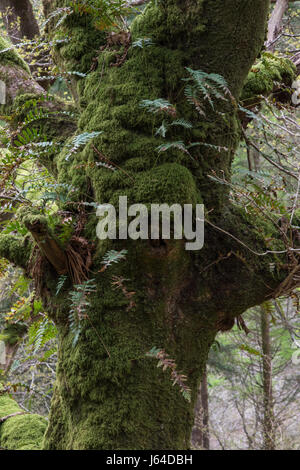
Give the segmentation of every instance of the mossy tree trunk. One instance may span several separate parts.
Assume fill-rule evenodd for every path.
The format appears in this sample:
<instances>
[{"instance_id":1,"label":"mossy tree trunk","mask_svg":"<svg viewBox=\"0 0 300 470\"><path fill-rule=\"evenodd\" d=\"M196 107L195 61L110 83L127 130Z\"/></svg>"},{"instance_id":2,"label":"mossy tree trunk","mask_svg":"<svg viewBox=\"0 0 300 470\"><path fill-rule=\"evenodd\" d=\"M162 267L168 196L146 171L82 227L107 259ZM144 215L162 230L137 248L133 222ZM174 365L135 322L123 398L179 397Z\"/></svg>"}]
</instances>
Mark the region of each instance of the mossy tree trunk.
<instances>
[{"instance_id":1,"label":"mossy tree trunk","mask_svg":"<svg viewBox=\"0 0 300 470\"><path fill-rule=\"evenodd\" d=\"M260 51L265 36L269 0L185 0L156 0L131 25L131 41L151 37L153 45L143 48L131 47L125 60L116 67L123 46L106 47L106 35L92 27L89 16L70 15L54 34L71 38L68 44L62 44L54 50L55 59L63 71L87 73L86 79L76 79L72 86L79 111L78 132L102 132L84 150L67 157L68 148L43 162L55 175L58 182L72 184L76 191L73 195L74 216L80 217L80 200L117 205L119 196L127 195L129 204L136 203L204 203L210 214L206 227L204 248L198 252L186 251L183 241L175 240L158 242L123 240L104 242L96 238L96 218L94 212L87 212L85 226L80 236L95 246L89 277L94 279L95 292L89 296L90 306L81 322L82 330L75 346L69 321L71 281L65 285L61 293L55 296L59 273L64 272L62 256L57 264L44 243L42 252L48 261L43 280L44 304L59 328L59 354L56 385L44 445L45 449L188 449L196 395L209 350L217 331L232 328L235 318L251 307L276 294L276 290L289 273L284 255L253 256L253 252L266 252L265 233L273 239L271 250L285 250L277 228L263 219L252 218L230 203L226 186L214 183L207 175L213 170L230 179L230 168L240 136L240 125L234 101L221 101L213 111L203 103L207 115L200 117L187 103L183 90L188 67L222 75L227 81L232 96L238 100L250 68ZM193 159L174 148L157 156L156 146L164 142L154 135L159 118L141 110L140 100L163 98L175 105L178 116L193 121L193 128L188 139L228 148L220 152L195 148ZM0 240L0 254L25 267L35 235L34 226L48 224L40 215L26 209L20 216L23 223L32 228L33 238L27 245L7 235ZM177 369L186 374L192 393L191 403L183 399L178 386L172 387L169 372L164 372L145 353L154 347L162 348L176 361ZM127 250L127 259L103 271L102 257L108 249ZM101 154L121 169L113 172L97 164ZM59 140L68 123L51 126L51 137ZM65 6L65 1L45 2L46 11ZM173 140L184 140L188 136L182 131L175 131ZM278 265L275 275L270 271L270 262ZM216 111L227 113L226 121Z\"/></svg>"}]
</instances>

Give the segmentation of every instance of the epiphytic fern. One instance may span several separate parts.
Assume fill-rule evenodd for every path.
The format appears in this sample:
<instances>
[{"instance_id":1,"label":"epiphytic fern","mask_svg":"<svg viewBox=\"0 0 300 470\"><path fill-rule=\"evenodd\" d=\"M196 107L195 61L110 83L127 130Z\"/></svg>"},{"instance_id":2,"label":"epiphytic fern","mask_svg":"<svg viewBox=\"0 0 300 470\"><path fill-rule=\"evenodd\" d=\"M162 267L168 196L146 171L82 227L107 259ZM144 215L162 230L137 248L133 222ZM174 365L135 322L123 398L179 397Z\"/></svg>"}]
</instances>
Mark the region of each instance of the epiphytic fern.
<instances>
[{"instance_id":1,"label":"epiphytic fern","mask_svg":"<svg viewBox=\"0 0 300 470\"><path fill-rule=\"evenodd\" d=\"M66 157L67 161L71 155L79 151L79 149L86 145L89 142L94 138L101 134L102 132L85 132L83 133L78 135L74 137L71 144L68 146L71 147L69 152Z\"/></svg>"},{"instance_id":2,"label":"epiphytic fern","mask_svg":"<svg viewBox=\"0 0 300 470\"><path fill-rule=\"evenodd\" d=\"M45 316L43 319L33 323L30 327L28 331L29 337L28 343L33 346L33 353L34 355L45 345L52 340L56 338L57 334L57 330L53 322Z\"/></svg>"},{"instance_id":3,"label":"epiphytic fern","mask_svg":"<svg viewBox=\"0 0 300 470\"><path fill-rule=\"evenodd\" d=\"M176 110L174 106L166 100L161 98L154 100L142 100L140 103L140 107L148 109L147 110L147 111L155 114L159 112L163 112L172 116L176 116Z\"/></svg>"},{"instance_id":4,"label":"epiphytic fern","mask_svg":"<svg viewBox=\"0 0 300 470\"><path fill-rule=\"evenodd\" d=\"M105 270L114 263L117 263L122 260L125 259L127 252L127 250L124 250L124 249L120 251L112 250L108 251L103 257L101 264L103 264L103 269L102 267L101 272Z\"/></svg>"},{"instance_id":5,"label":"epiphytic fern","mask_svg":"<svg viewBox=\"0 0 300 470\"><path fill-rule=\"evenodd\" d=\"M94 279L85 281L81 284L74 286L74 290L70 292L69 296L71 301L71 307L69 315L69 323L70 331L74 337L72 343L74 347L77 343L82 329L82 320L87 318L86 310L91 305L88 298L91 293L95 292L96 287L94 283Z\"/></svg>"},{"instance_id":6,"label":"epiphytic fern","mask_svg":"<svg viewBox=\"0 0 300 470\"><path fill-rule=\"evenodd\" d=\"M227 95L231 96L226 80L220 75L212 73L208 74L200 70L194 70L187 67L186 69L191 77L182 79L190 83L185 88L185 95L188 101L195 106L198 112L203 115L205 114L201 101L203 99L209 103L212 108L214 108L214 100L227 100L226 94Z\"/></svg>"},{"instance_id":7,"label":"epiphytic fern","mask_svg":"<svg viewBox=\"0 0 300 470\"><path fill-rule=\"evenodd\" d=\"M67 275L61 275L58 280L57 287L56 286L56 291L55 295L57 296L60 292L64 285L68 277Z\"/></svg>"},{"instance_id":8,"label":"epiphytic fern","mask_svg":"<svg viewBox=\"0 0 300 470\"><path fill-rule=\"evenodd\" d=\"M174 360L170 358L168 354L162 349L157 348L153 347L150 351L146 353L146 356L158 359L157 367L162 367L164 371L170 368L172 384L173 386L176 384L178 385L183 396L187 401L191 402L191 390L186 384L187 377L184 375L177 372L176 368L176 364Z\"/></svg>"},{"instance_id":9,"label":"epiphytic fern","mask_svg":"<svg viewBox=\"0 0 300 470\"><path fill-rule=\"evenodd\" d=\"M155 45L151 38L139 38L131 44L133 48L138 47L142 49L143 48L147 46Z\"/></svg>"}]
</instances>

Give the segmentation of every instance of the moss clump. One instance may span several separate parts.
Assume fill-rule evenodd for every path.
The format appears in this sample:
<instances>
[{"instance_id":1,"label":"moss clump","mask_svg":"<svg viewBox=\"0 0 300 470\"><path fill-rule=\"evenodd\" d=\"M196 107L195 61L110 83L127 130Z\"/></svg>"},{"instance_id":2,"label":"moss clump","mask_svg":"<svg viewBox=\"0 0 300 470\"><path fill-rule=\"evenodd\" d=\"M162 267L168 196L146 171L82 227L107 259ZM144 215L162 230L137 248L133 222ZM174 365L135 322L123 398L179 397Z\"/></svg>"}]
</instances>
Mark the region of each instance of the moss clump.
<instances>
[{"instance_id":1,"label":"moss clump","mask_svg":"<svg viewBox=\"0 0 300 470\"><path fill-rule=\"evenodd\" d=\"M269 53L263 53L261 57L252 67L248 75L244 85L241 100L247 104L253 100L257 99L257 96L262 95L267 95L271 94L275 87L275 84L283 84L290 87L296 75L296 66L288 59L279 57Z\"/></svg>"},{"instance_id":2,"label":"moss clump","mask_svg":"<svg viewBox=\"0 0 300 470\"><path fill-rule=\"evenodd\" d=\"M21 414L11 417L10 417L0 424L0 447L9 450L40 450L42 441L46 428L47 422L45 418L35 414ZM11 398L7 394L1 395L0 393L0 419L15 413L25 413L19 406L16 401ZM2 387L3 388L0 384L0 392Z\"/></svg>"},{"instance_id":3,"label":"moss clump","mask_svg":"<svg viewBox=\"0 0 300 470\"><path fill-rule=\"evenodd\" d=\"M28 262L31 254L32 245L31 245L29 237L19 237L15 235L5 234L6 235L1 234L0 237L0 256L7 259L13 263L19 266L26 268Z\"/></svg>"},{"instance_id":4,"label":"moss clump","mask_svg":"<svg viewBox=\"0 0 300 470\"><path fill-rule=\"evenodd\" d=\"M183 166L176 163L165 163L147 171L135 173L133 181L128 178L124 179L124 175L121 171L113 173L109 172L102 172L101 178L95 180L94 188L96 200L108 202L118 206L119 200L119 196L126 194L128 199L128 204L139 203L147 204L156 203L162 203L171 204L175 203L182 204L195 204L202 201L194 179L190 171Z\"/></svg>"},{"instance_id":5,"label":"moss clump","mask_svg":"<svg viewBox=\"0 0 300 470\"><path fill-rule=\"evenodd\" d=\"M0 336L0 340L4 341L5 343L10 345L12 346L19 342L19 341L23 336L27 330L26 324L16 323L15 324L11 324L7 326L6 327L2 332Z\"/></svg>"},{"instance_id":6,"label":"moss clump","mask_svg":"<svg viewBox=\"0 0 300 470\"><path fill-rule=\"evenodd\" d=\"M0 66L3 65L9 65L14 64L23 68L26 72L30 73L29 67L28 66L22 58L18 55L16 51L11 45L11 44L1 37L0 36ZM6 52L1 52L1 51L5 51ZM10 50L5 50L8 49Z\"/></svg>"}]
</instances>

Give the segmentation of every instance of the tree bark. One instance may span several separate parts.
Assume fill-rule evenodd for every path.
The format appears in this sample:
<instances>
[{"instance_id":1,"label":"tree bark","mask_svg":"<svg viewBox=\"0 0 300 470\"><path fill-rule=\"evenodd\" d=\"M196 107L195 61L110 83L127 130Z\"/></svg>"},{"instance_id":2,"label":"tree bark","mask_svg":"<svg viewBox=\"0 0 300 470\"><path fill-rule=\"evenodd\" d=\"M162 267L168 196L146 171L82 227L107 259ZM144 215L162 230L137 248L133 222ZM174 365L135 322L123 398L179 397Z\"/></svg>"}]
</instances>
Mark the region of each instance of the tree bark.
<instances>
[{"instance_id":1,"label":"tree bark","mask_svg":"<svg viewBox=\"0 0 300 470\"><path fill-rule=\"evenodd\" d=\"M25 38L29 39L33 39L34 37L39 35L39 27L36 18L35 18L30 0L1 0L0 11L3 15L4 24L8 32L10 38L13 44L19 43L21 39Z\"/></svg>"},{"instance_id":2,"label":"tree bark","mask_svg":"<svg viewBox=\"0 0 300 470\"><path fill-rule=\"evenodd\" d=\"M208 393L207 372L207 368L203 373L199 388L197 400L195 408L195 423L193 429L191 438L191 442L194 448L198 449L202 449L209 450L210 446L209 429L209 400Z\"/></svg>"},{"instance_id":3,"label":"tree bark","mask_svg":"<svg viewBox=\"0 0 300 470\"><path fill-rule=\"evenodd\" d=\"M273 52L275 49L275 40L279 35L281 31L282 27L282 20L285 13L288 8L289 4L289 0L277 0L275 6L268 24L268 33L266 45L267 49Z\"/></svg>"},{"instance_id":4,"label":"tree bark","mask_svg":"<svg viewBox=\"0 0 300 470\"><path fill-rule=\"evenodd\" d=\"M213 111L204 101L205 118L201 118L187 106L182 79L188 77L186 67L223 75L233 96L238 100L250 68L262 47L269 6L268 0L238 1L209 0L195 1L158 0L132 23L131 40L150 36L155 44L140 50L131 47L125 60L120 64L119 47L108 47L105 33L91 27L90 17L71 15L60 27L63 35L72 41L55 48L55 59L62 69L87 74L86 79L76 79L79 110L78 133L97 131L102 133L83 150L66 157L69 147L45 163L61 183L71 184L77 189L73 214L80 221L80 203L86 200L117 205L119 195L126 195L129 203L165 203L194 204L204 202L210 214L206 223L204 248L197 252L186 251L182 240L141 241L125 240L99 241L96 236L95 213L87 212L81 238L95 246L91 276L95 290L86 298L88 305L86 311L77 310L77 322L82 326L76 344L70 322L70 292L75 289L67 283L59 295L55 295L59 272L49 268L44 274L45 306L59 329L59 353L56 383L44 445L45 449L188 449L198 388L206 364L208 352L218 330L225 331L233 326L235 317L276 294L278 288L289 274L288 288L297 283L286 264L286 255L268 253L258 258L252 254L267 251L264 233L275 240L275 246L285 252L278 228L258 217L253 218L231 204L226 186L215 183L207 176L214 170L230 180L230 168L240 137L240 125L234 103L221 101ZM192 159L173 149L157 157L158 138L151 132L161 119L141 110L141 100L164 98L175 104L178 115L194 123L189 139L228 148L220 151L196 149ZM178 370L186 374L191 393L191 403L184 400L178 386L172 387L168 371L163 372L146 354L152 347L163 348L176 362ZM103 270L103 256L108 249L127 250L126 260ZM10 246L11 240L0 243L0 255L12 258L15 252ZM100 154L113 163L118 171L96 166ZM44 1L48 9L66 6L66 1ZM121 278L135 302L131 303L120 286ZM275 276L270 270L270 262L279 265ZM96 53L98 66L91 69ZM186 137L178 131L177 139ZM228 115L226 123L220 113ZM60 127L52 138L59 136Z\"/></svg>"},{"instance_id":5,"label":"tree bark","mask_svg":"<svg viewBox=\"0 0 300 470\"><path fill-rule=\"evenodd\" d=\"M263 358L262 362L263 370L262 376L263 382L263 400L264 406L263 415L264 413L263 422L263 450L275 450L276 446L276 442L274 414L274 410L272 378L272 356L271 351L270 328L270 321L268 309L262 306L261 315L261 330L262 348Z\"/></svg>"}]
</instances>

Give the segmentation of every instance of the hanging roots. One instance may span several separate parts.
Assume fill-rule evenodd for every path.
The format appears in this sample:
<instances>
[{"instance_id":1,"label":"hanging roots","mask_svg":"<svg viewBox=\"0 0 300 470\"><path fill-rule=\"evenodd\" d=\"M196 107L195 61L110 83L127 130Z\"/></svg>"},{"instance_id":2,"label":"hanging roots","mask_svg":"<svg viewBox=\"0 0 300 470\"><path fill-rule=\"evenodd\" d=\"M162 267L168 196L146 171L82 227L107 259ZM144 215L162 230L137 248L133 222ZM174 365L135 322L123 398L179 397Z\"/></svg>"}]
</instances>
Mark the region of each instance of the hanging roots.
<instances>
[{"instance_id":1,"label":"hanging roots","mask_svg":"<svg viewBox=\"0 0 300 470\"><path fill-rule=\"evenodd\" d=\"M84 228L86 221L86 214L83 208L80 207L77 223L74 233L65 249L62 248L48 233L46 229L43 239L37 237L36 232L40 236L41 230L37 231L36 226L34 226L35 231L30 227L31 231L37 243L32 253L28 268L29 273L34 280L37 294L41 296L44 286L43 278L46 270L52 265L58 274L68 274L74 284L81 284L88 279L89 270L92 264L92 252L95 246L89 243L86 239L80 236L80 234ZM41 224L38 224L39 229Z\"/></svg>"},{"instance_id":2,"label":"hanging roots","mask_svg":"<svg viewBox=\"0 0 300 470\"><path fill-rule=\"evenodd\" d=\"M75 235L71 238L70 242L65 251L67 262L67 267L69 275L72 280L73 284L81 284L88 279L89 268L91 267L92 263L92 253L93 245L91 246L87 240L81 237Z\"/></svg>"},{"instance_id":3,"label":"hanging roots","mask_svg":"<svg viewBox=\"0 0 300 470\"><path fill-rule=\"evenodd\" d=\"M86 239L80 236L85 226L87 217L84 207L79 205L78 209L78 213L79 211L76 228L74 234L71 238L69 243L65 251L67 262L67 268L69 275L71 279L74 284L81 284L88 279L89 270L92 264L92 252L94 245L89 243Z\"/></svg>"}]
</instances>

